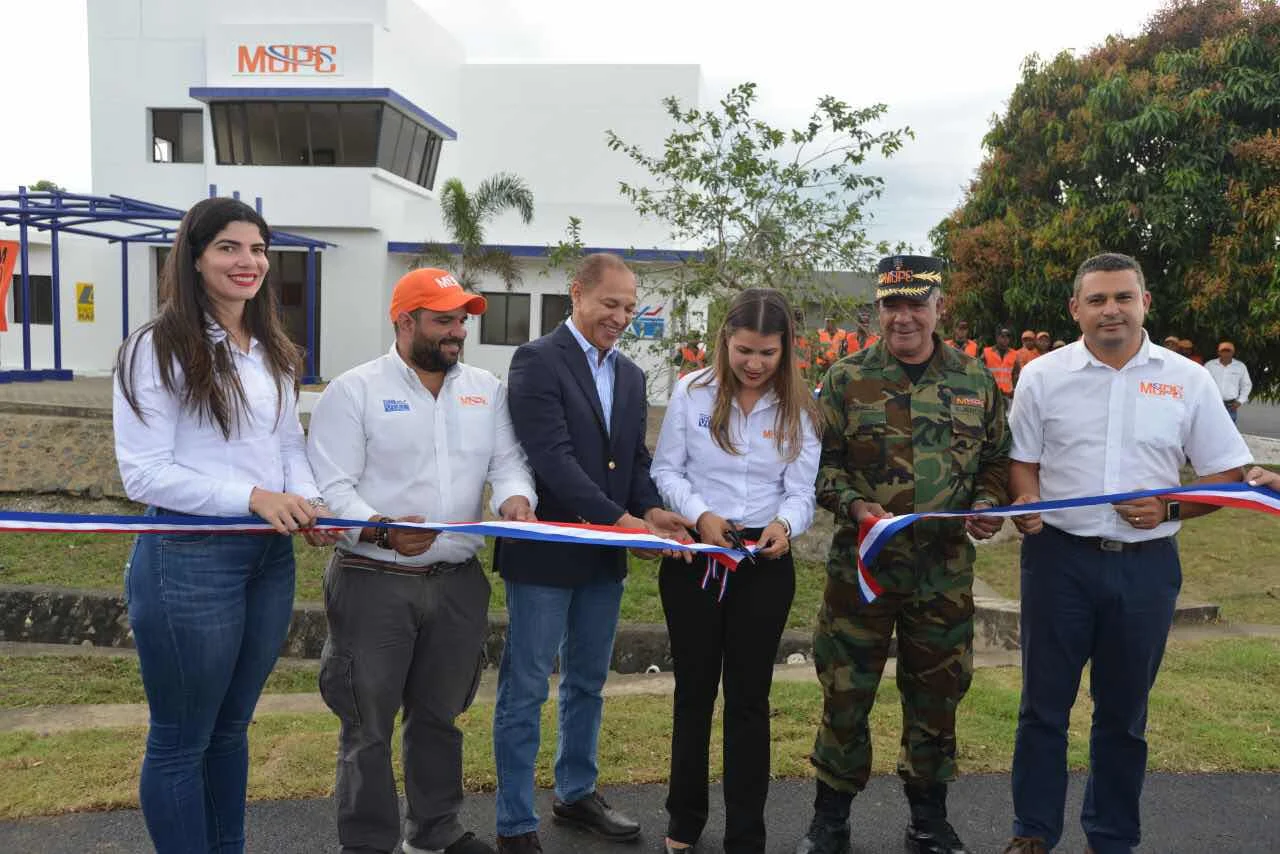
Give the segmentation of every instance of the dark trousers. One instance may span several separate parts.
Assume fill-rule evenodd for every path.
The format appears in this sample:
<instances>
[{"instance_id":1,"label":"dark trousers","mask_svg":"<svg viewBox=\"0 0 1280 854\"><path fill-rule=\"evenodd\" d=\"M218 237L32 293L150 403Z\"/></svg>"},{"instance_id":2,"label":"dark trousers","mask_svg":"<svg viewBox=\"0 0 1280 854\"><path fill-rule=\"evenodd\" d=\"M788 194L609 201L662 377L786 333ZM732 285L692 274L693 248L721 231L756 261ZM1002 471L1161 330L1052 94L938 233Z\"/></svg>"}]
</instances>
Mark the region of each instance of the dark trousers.
<instances>
[{"instance_id":1,"label":"dark trousers","mask_svg":"<svg viewBox=\"0 0 1280 854\"><path fill-rule=\"evenodd\" d=\"M1110 552L1047 526L1041 534L1026 537L1022 546L1021 583L1023 686L1012 773L1015 835L1041 837L1051 849L1061 837L1067 780L1066 757L1069 719L1085 663L1092 661L1090 690L1094 703L1090 742L1090 766L1081 823L1095 854L1128 854L1140 841L1140 801L1147 755L1145 732L1149 692L1159 668L1181 583L1181 572L1176 543L1170 538L1146 544L1138 551Z\"/></svg>"},{"instance_id":2,"label":"dark trousers","mask_svg":"<svg viewBox=\"0 0 1280 854\"><path fill-rule=\"evenodd\" d=\"M392 762L392 738L396 715L403 709L401 737L406 813L402 837L409 845L428 850L442 850L464 835L457 813L462 805L462 734L454 720L470 706L478 686L490 588L480 563L475 558L451 572L433 575L367 569L369 562L337 551L326 569L325 598L329 633L322 656L319 692L340 721L335 797L339 838L344 854L382 854L398 849L401 836L399 803Z\"/></svg>"},{"instance_id":3,"label":"dark trousers","mask_svg":"<svg viewBox=\"0 0 1280 854\"><path fill-rule=\"evenodd\" d=\"M716 581L701 589L706 563L665 558L660 568L659 583L674 663L675 687L669 791L666 806L669 815L668 834L675 842L696 843L707 821L709 747L714 706L721 678L724 685L723 743L726 825L723 850L729 854L764 852L766 835L764 812L770 776L769 696L778 646L795 591L795 569L790 553L776 560L761 560L756 564L744 563L731 575L723 601L716 601L721 586Z\"/></svg>"}]
</instances>

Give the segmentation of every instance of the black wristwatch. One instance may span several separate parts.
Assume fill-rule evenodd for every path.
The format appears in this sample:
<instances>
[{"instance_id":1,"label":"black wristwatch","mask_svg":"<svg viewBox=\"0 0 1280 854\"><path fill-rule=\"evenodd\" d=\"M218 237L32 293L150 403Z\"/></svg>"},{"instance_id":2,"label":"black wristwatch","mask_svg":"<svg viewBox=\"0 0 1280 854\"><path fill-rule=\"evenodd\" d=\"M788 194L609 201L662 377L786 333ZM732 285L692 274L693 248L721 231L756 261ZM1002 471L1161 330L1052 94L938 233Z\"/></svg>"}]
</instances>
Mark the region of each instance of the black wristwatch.
<instances>
[{"instance_id":1,"label":"black wristwatch","mask_svg":"<svg viewBox=\"0 0 1280 854\"><path fill-rule=\"evenodd\" d=\"M1165 501L1166 507L1164 522L1180 521L1180 502L1175 500Z\"/></svg>"}]
</instances>

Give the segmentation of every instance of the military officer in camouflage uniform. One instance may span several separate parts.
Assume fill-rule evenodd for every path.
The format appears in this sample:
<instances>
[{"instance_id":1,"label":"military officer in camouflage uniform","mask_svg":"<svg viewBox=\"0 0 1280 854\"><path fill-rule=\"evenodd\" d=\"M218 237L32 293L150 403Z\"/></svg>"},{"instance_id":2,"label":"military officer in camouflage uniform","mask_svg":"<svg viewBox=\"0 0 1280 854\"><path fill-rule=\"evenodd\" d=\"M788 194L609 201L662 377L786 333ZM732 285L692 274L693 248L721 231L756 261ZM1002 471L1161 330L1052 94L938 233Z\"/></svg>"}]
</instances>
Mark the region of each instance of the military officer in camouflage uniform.
<instances>
[{"instance_id":1,"label":"military officer in camouflage uniform","mask_svg":"<svg viewBox=\"0 0 1280 854\"><path fill-rule=\"evenodd\" d=\"M870 569L883 592L870 604L863 599L857 580L857 528L862 519L918 511L977 508L1006 504L1009 444L1004 398L990 373L975 359L944 345L935 333L941 302L942 263L936 258L897 255L880 261L876 297L884 337L877 343L836 363L826 376L819 403L826 419L817 489L818 503L833 512L838 527L829 552L827 581L814 644L816 665L824 693L823 718L811 759L817 770L816 815L796 854L842 854L850 850L849 817L852 799L866 784L872 760L868 718L896 627L898 640L897 677L905 720L898 765L911 811L905 850L925 854L960 854L966 850L946 818L946 785L956 777L955 712L972 679L973 549L965 534L987 539L1001 527L999 517L971 517L966 520L922 520L893 536Z\"/></svg>"}]
</instances>

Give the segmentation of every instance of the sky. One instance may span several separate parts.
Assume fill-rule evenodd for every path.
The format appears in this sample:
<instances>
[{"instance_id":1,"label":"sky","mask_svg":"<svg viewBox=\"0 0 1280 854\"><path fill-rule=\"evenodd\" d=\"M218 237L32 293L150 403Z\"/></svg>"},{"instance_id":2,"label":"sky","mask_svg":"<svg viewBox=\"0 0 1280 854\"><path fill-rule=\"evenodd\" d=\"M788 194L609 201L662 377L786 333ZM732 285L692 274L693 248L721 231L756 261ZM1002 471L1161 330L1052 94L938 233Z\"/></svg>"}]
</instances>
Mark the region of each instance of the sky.
<instances>
[{"instance_id":1,"label":"sky","mask_svg":"<svg viewBox=\"0 0 1280 854\"><path fill-rule=\"evenodd\" d=\"M707 91L716 97L735 84L750 80L758 85L760 117L788 129L803 123L821 96L830 94L858 108L881 102L889 106L884 127L910 126L917 136L889 161L869 162L865 171L885 178L884 195L870 206L872 240L904 241L926 251L928 231L958 205L983 156L981 141L994 114L1003 112L1029 53L1048 58L1065 49L1081 54L1111 34L1136 35L1161 4L1158 0L1074 0L1068 4L1001 0L825 0L789 0L785 3L744 0L652 0L636 5L583 0L418 0L463 46L469 61L660 63L700 64ZM0 136L0 189L48 178L77 191L91 189L85 0L29 0L6 3L5 46L0 51L0 80L4 80L7 132Z\"/></svg>"}]
</instances>

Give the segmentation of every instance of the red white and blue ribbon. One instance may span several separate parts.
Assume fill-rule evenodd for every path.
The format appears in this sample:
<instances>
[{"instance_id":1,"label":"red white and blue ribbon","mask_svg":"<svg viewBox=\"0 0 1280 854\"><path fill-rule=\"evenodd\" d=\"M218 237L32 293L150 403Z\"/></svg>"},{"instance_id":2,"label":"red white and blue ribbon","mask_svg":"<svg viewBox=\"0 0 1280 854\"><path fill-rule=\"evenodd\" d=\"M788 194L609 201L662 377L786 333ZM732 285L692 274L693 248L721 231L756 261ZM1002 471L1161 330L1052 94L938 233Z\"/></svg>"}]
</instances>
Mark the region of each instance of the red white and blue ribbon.
<instances>
[{"instance_id":1,"label":"red white and blue ribbon","mask_svg":"<svg viewBox=\"0 0 1280 854\"><path fill-rule=\"evenodd\" d=\"M895 533L923 518L958 518L981 515L1005 517L1128 501L1146 497L1161 496L1186 502L1256 510L1280 516L1280 493L1268 488L1251 486L1245 482L1195 485L1076 498L1061 499L979 510L962 510L915 513L865 520L860 524L858 555L858 583L866 602L873 602L883 591L870 569L882 548Z\"/></svg>"},{"instance_id":2,"label":"red white and blue ribbon","mask_svg":"<svg viewBox=\"0 0 1280 854\"><path fill-rule=\"evenodd\" d=\"M744 555L736 550L700 543L683 543L657 536L644 530L589 524L501 521L459 523L409 522L380 523L368 521L324 517L317 519L315 527L322 530L342 530L373 527L424 529L481 536L650 550L690 551L702 555L729 570L735 569ZM257 516L225 517L142 515L89 515L0 511L0 532L15 532L209 534L273 533L274 529Z\"/></svg>"}]
</instances>

